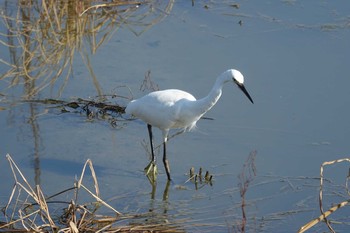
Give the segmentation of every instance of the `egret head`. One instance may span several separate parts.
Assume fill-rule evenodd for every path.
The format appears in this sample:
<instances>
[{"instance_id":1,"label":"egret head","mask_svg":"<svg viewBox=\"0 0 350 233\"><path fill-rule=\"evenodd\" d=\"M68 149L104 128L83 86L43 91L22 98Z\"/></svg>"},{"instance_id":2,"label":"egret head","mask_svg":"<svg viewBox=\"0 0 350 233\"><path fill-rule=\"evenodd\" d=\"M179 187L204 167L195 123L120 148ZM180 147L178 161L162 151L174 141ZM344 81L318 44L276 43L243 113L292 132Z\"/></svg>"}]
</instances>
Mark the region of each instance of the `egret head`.
<instances>
[{"instance_id":1,"label":"egret head","mask_svg":"<svg viewBox=\"0 0 350 233\"><path fill-rule=\"evenodd\" d=\"M246 89L244 85L244 78L240 71L233 69L229 70L230 74L231 72L233 82L238 86L241 91L245 94L252 103L254 103L251 97Z\"/></svg>"}]
</instances>

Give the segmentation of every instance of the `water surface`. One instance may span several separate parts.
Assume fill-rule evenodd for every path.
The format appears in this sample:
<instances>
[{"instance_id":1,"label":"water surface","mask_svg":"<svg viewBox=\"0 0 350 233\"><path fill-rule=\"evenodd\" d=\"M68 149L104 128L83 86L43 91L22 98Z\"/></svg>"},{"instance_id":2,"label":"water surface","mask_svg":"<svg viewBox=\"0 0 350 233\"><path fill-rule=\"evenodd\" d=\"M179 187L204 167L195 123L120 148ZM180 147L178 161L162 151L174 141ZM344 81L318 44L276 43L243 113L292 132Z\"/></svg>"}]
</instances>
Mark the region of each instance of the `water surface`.
<instances>
[{"instance_id":1,"label":"water surface","mask_svg":"<svg viewBox=\"0 0 350 233\"><path fill-rule=\"evenodd\" d=\"M349 151L349 72L349 4L345 1L276 1L207 3L178 1L173 5L169 14L138 37L132 31L133 25L124 25L111 35L94 54L89 54L90 64L98 81L97 85L83 59L84 53L76 53L73 58L73 69L66 84L61 79L32 97L36 99L54 98L69 101L79 98L97 100L98 95L118 94L136 99L147 93L140 90L145 75L149 70L151 79L161 89L176 88L188 91L198 98L205 96L220 73L230 68L239 69L245 77L245 84L254 101L254 105L230 83L224 87L222 98L206 116L215 120L200 120L195 131L171 139L167 147L173 181L169 186L168 197L164 201L163 192L166 187L166 176L159 157L159 173L157 187L152 197L152 188L142 170L148 164L149 154L140 143L148 141L147 129L144 122L120 120L115 128L106 120L87 120L84 112L61 113L61 109L45 103L22 102L24 86L8 87L8 79L1 80L0 103L1 130L0 151L2 158L0 165L1 203L5 205L13 185L12 174L4 156L9 152L32 184L40 184L47 196L72 186L75 176L80 174L84 162L90 157L96 169L102 198L119 211L126 213L151 213L146 219L140 218L141 224L151 220L168 221L189 232L234 232L241 228L242 216L239 175L250 173L243 168L249 154L256 153L255 165L257 173L252 178L245 195L247 221L245 231L250 232L293 232L310 220L320 215L318 201L320 167L323 162L348 157ZM344 185L348 172L348 164L326 167L325 174L330 180L326 189L325 209L348 198ZM188 181L187 173L191 167L202 168L213 174L213 186L205 185L197 190L194 184ZM345 223L334 226L337 231L348 231L349 208L345 207L330 218ZM8 47L1 45L1 58L7 62L10 58ZM109 102L126 106L128 99L108 97ZM327 230L326 224L320 223L312 230L317 231ZM0 72L4 73L8 70L2 62ZM0 30L6 34L6 29L3 23ZM157 143L161 133L155 131ZM1 1L3 10L7 1ZM238 9L230 4L239 3Z\"/></svg>"}]
</instances>

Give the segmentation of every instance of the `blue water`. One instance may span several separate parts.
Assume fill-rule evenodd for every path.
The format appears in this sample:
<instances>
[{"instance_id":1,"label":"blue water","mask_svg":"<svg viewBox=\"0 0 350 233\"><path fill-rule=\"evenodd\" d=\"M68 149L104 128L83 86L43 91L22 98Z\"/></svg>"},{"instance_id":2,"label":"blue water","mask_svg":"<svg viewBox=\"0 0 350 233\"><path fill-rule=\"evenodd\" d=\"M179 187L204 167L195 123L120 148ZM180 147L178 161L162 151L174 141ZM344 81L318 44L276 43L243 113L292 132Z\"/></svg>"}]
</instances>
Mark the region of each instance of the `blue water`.
<instances>
[{"instance_id":1,"label":"blue water","mask_svg":"<svg viewBox=\"0 0 350 233\"><path fill-rule=\"evenodd\" d=\"M318 202L320 166L323 162L348 157L350 149L348 141L350 134L349 115L349 73L350 47L349 16L350 4L346 1L261 1L257 2L235 1L196 3L181 1L174 4L169 15L137 37L131 30L143 30L142 26L124 25L105 41L95 54L87 53L99 85L95 84L82 58L87 54L75 52L72 74L62 92L63 79L43 90L36 99L55 98L69 101L80 98L96 100L98 94L116 94L137 98L145 94L140 90L146 71L151 70L151 78L161 89L176 88L188 91L198 98L205 96L220 73L229 68L239 69L245 77L245 85L254 100L254 105L235 87L228 85L224 87L222 98L206 116L215 120L200 120L196 130L170 140L168 146L169 159L173 181L170 185L167 200L163 200L166 178L160 157L158 163L159 175L154 199L151 195L152 187L142 172L148 161L148 154L140 143L148 141L147 127L140 121L120 121L115 129L105 120L88 121L83 113L61 113L60 109L44 104L20 102L23 92L22 85L9 88L6 79L0 82L0 112L1 196L0 203L5 204L12 189L12 174L4 156L9 152L32 184L39 181L48 196L73 185L75 176L79 176L84 163L89 157L96 167L102 198L123 213L151 213L147 218L155 221L163 218L189 232L236 232L242 222L241 201L238 185L244 164L249 154L256 150L255 165L258 173L249 184L245 198L247 219L246 232L293 232L310 220L320 215ZM331 179L326 188L325 209L348 198L344 185L349 165L326 166L325 175ZM207 185L198 190L189 182L187 173L192 166L197 170L201 167L213 174L213 186ZM347 223L333 226L338 231L348 232L349 208L344 207L329 218ZM1 59L9 61L8 48L1 44ZM324 223L320 223L311 232L328 230ZM109 99L112 103L127 104L127 99ZM154 15L161 14L164 4L157 6ZM160 142L160 133L155 131L156 141ZM6 72L6 66L1 64L0 73ZM239 10L229 5L239 2ZM0 32L7 33L2 23ZM152 20L152 14L144 20ZM89 51L86 41L84 47ZM1 40L7 40L2 34Z\"/></svg>"}]
</instances>

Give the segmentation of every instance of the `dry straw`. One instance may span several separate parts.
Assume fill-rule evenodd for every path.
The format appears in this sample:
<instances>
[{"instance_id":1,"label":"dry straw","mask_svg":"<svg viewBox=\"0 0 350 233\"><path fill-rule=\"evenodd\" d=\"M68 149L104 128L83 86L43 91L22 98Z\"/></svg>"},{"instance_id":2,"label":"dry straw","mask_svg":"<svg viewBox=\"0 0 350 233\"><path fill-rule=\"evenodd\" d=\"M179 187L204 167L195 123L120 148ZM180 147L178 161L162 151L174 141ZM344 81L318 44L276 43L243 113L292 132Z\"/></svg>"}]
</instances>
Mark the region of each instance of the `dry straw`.
<instances>
[{"instance_id":1,"label":"dry straw","mask_svg":"<svg viewBox=\"0 0 350 233\"><path fill-rule=\"evenodd\" d=\"M143 214L130 215L121 213L101 199L99 187L92 161L89 158L85 163L79 179L74 183L74 187L70 188L48 197L44 195L40 186L36 185L34 189L28 181L10 155L5 156L9 162L15 182L7 204L3 209L6 222L0 222L0 232L50 232L67 233L90 232L173 232L185 232L176 225L167 222L161 223L154 223L135 225L133 224L125 225L128 221L140 218ZM73 190L74 192L70 201L52 201L53 198ZM89 168L93 183L93 190L89 189L83 182L86 175L86 168ZM81 194L82 190L89 194L91 200L86 203L80 203ZM101 212L113 214L109 215L102 215L97 212L102 206L108 209ZM57 205L59 205L59 209L64 209L63 214L57 215Z\"/></svg>"},{"instance_id":2,"label":"dry straw","mask_svg":"<svg viewBox=\"0 0 350 233\"><path fill-rule=\"evenodd\" d=\"M350 158L343 158L345 159L341 159L325 162L321 165L320 172L320 182L319 201L319 205L321 214L319 217L312 220L300 228L298 232L302 233L308 230L313 227L317 224L321 222L325 222L328 228L331 232L335 232L335 231L331 225L331 223L328 219L328 217L336 211L350 203L350 199L341 202L328 209L327 211L324 211L323 204L323 197L324 181L324 177L323 173L324 169L325 166L332 165L338 163L346 162L350 162ZM350 173L346 178L346 180L345 187L348 195L350 194L349 192L348 185L348 181L350 177Z\"/></svg>"},{"instance_id":3,"label":"dry straw","mask_svg":"<svg viewBox=\"0 0 350 233\"><path fill-rule=\"evenodd\" d=\"M173 6L174 0L165 1L151 0L129 1L106 1L102 4L95 4L97 1L64 1L49 0L45 1L25 1L5 7L0 12L0 19L6 29L6 33L0 31L0 44L8 48L9 52L8 57L0 57L0 65L4 66L5 71L0 76L0 80L7 82L10 88L23 85L24 89L23 97L29 99L48 87L58 89L58 95L61 95L73 72L73 64L76 53L80 54L82 60L90 74L92 81L98 94L102 96L102 91L97 77L94 72L93 65L90 60L90 54L95 54L98 48L109 41L121 27L126 28L138 36L159 22L170 13ZM118 54L114 57L118 60Z\"/></svg>"},{"instance_id":4,"label":"dry straw","mask_svg":"<svg viewBox=\"0 0 350 233\"><path fill-rule=\"evenodd\" d=\"M9 199L4 211L7 223L0 226L0 230L7 230L11 229L31 231L68 232L80 232L88 230L98 231L103 222L106 229L122 215L116 210L100 198L99 186L92 162L88 159L85 163L79 180L75 183L74 188L69 189L49 197L45 197L39 184L34 189L29 183L10 155L6 155L11 168L15 183ZM50 201L53 196L57 196L70 190L74 190L74 198L69 202L59 202L68 204L66 210L60 218L60 223L54 222L57 217L53 218L50 212L51 209L49 205L55 203ZM79 193L84 190L94 199L92 211L88 209L89 204L79 204ZM87 165L89 167L93 180L94 190L90 190L85 186L83 182ZM116 215L112 217L99 216L93 213L101 206L105 206ZM107 218L110 224L105 223ZM62 219L65 224L65 226L62 226Z\"/></svg>"}]
</instances>

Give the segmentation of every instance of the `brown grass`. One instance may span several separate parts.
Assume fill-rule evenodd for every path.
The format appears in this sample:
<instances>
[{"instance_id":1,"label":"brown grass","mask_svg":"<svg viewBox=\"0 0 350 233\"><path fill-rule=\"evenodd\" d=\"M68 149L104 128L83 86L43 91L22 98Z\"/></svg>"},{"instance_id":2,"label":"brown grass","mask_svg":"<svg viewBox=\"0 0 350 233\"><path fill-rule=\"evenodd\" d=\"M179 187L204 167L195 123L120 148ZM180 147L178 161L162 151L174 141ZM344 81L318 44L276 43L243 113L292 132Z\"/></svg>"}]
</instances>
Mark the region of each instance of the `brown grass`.
<instances>
[{"instance_id":1,"label":"brown grass","mask_svg":"<svg viewBox=\"0 0 350 233\"><path fill-rule=\"evenodd\" d=\"M331 207L326 211L324 211L323 197L324 181L324 167L338 163L346 162L350 163L350 159L348 158L343 158L345 159L341 159L330 161L325 162L321 165L320 170L320 181L319 202L319 206L321 214L319 217L312 220L303 226L298 230L298 233L302 233L310 229L316 225L321 222L324 222L327 226L330 231L334 233L335 231L332 226L331 221L327 220L329 216L334 213L341 208L349 204L350 203L350 199L346 200L334 205ZM349 195L348 182L350 178L350 173L346 178L345 187L348 195Z\"/></svg>"},{"instance_id":2,"label":"brown grass","mask_svg":"<svg viewBox=\"0 0 350 233\"><path fill-rule=\"evenodd\" d=\"M74 56L78 53L90 74L92 82L96 89L98 95L102 95L101 87L90 60L90 54L94 54L101 45L106 44L122 26L138 36L159 22L170 13L174 0L169 0L168 2L144 0L134 1L105 1L101 4L96 4L96 1L89 0L83 1L64 1L49 0L45 1L21 1L20 3L6 4L0 14L1 21L6 29L6 33L0 32L0 44L8 48L10 56L0 58L0 64L5 70L0 76L0 80L7 82L9 87L24 86L23 97L29 99L48 87L52 87L56 84L60 96L72 75Z\"/></svg>"},{"instance_id":3,"label":"brown grass","mask_svg":"<svg viewBox=\"0 0 350 233\"><path fill-rule=\"evenodd\" d=\"M243 165L243 169L238 177L240 182L238 184L240 192L241 202L241 211L242 215L241 222L235 224L234 229L238 232L246 232L247 221L246 206L246 194L249 189L249 186L256 176L257 171L256 170L255 161L257 153L256 149L250 153L245 162Z\"/></svg>"},{"instance_id":4,"label":"brown grass","mask_svg":"<svg viewBox=\"0 0 350 233\"><path fill-rule=\"evenodd\" d=\"M65 232L63 233L87 232L180 232L184 231L166 223L158 224L128 225L114 226L123 220L134 219L141 215L124 215L100 198L99 186L92 162L89 158L85 163L79 179L75 182L73 187L58 193L49 197L45 196L40 186L32 187L23 174L10 155L7 155L15 183L9 198L7 205L3 208L3 212L6 219L6 223L0 223L0 232ZM74 190L70 201L51 201L52 197L57 197L64 193ZM87 167L90 171L94 189L91 190L83 183ZM89 194L91 200L86 203L80 203L79 194L84 191ZM102 206L108 209L104 212L109 212L114 213L111 215L103 215L96 213ZM60 204L60 209L64 209L63 213L58 216L52 212L56 212L54 206Z\"/></svg>"}]
</instances>

